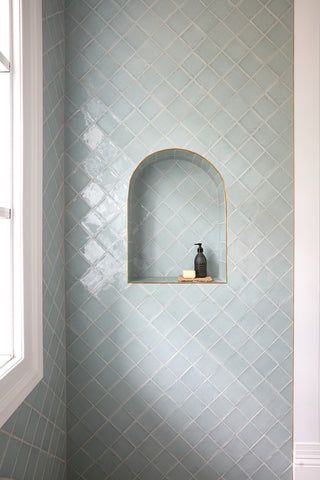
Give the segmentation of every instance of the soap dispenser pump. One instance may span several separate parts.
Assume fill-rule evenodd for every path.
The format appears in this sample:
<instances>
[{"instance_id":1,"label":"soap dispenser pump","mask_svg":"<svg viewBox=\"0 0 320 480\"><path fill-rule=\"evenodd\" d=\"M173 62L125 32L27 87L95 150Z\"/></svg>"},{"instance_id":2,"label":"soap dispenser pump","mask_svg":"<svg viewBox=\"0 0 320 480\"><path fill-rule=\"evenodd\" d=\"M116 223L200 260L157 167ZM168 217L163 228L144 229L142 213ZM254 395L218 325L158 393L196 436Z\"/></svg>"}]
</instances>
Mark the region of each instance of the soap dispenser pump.
<instances>
[{"instance_id":1,"label":"soap dispenser pump","mask_svg":"<svg viewBox=\"0 0 320 480\"><path fill-rule=\"evenodd\" d=\"M194 243L196 244L193 244L198 246L197 252L198 252L195 258L194 263L194 267L196 274L196 278L203 278L207 277L207 261L205 256L203 253L202 243Z\"/></svg>"}]
</instances>

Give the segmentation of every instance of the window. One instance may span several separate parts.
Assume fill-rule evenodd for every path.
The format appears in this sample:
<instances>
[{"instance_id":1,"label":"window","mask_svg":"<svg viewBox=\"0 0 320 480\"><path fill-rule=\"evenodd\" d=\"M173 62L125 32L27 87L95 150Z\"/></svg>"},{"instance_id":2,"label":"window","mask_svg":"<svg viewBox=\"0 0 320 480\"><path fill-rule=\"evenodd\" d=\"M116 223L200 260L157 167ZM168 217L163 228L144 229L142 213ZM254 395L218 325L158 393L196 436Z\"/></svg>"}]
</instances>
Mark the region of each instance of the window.
<instances>
[{"instance_id":1,"label":"window","mask_svg":"<svg viewBox=\"0 0 320 480\"><path fill-rule=\"evenodd\" d=\"M10 33L10 15L9 0L3 0L1 5L0 28L0 106L1 158L0 195L0 263L1 267L0 284L0 301L2 316L1 323L0 350L0 368L12 358L13 354L12 301L12 258L11 205L12 190L11 185L11 110L12 104L11 85L12 75L10 61L11 56Z\"/></svg>"},{"instance_id":2,"label":"window","mask_svg":"<svg viewBox=\"0 0 320 480\"><path fill-rule=\"evenodd\" d=\"M41 241L42 219L42 49L41 0L1 0L0 5L0 211L0 412L0 426L4 423L35 386L42 376L42 254Z\"/></svg>"}]
</instances>

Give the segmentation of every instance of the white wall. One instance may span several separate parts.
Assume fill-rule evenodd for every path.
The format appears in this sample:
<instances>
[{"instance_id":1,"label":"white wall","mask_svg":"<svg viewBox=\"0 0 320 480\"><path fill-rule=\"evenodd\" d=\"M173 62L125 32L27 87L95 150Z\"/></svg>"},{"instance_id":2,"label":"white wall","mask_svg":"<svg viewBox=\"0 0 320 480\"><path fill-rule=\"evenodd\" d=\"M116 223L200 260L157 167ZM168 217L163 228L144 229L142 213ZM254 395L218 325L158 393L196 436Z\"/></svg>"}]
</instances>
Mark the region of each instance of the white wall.
<instances>
[{"instance_id":1,"label":"white wall","mask_svg":"<svg viewBox=\"0 0 320 480\"><path fill-rule=\"evenodd\" d=\"M320 44L319 30L320 20L320 0L295 0L295 58L294 62L295 96L295 290L295 314L294 409L295 478L295 480L311 480L320 478L319 392L319 192L319 134L320 130L319 109L320 76L319 72Z\"/></svg>"}]
</instances>

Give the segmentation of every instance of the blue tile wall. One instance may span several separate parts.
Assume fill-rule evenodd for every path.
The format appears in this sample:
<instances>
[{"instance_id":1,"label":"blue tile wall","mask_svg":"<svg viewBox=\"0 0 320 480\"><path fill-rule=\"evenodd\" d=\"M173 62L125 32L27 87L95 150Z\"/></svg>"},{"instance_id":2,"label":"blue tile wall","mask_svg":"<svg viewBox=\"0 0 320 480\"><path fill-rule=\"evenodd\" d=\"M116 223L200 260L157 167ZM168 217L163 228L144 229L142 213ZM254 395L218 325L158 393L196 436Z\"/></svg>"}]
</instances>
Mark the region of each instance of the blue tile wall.
<instances>
[{"instance_id":1,"label":"blue tile wall","mask_svg":"<svg viewBox=\"0 0 320 480\"><path fill-rule=\"evenodd\" d=\"M43 247L44 349L44 378L22 405L13 415L0 431L0 476L13 478L17 480L61 480L65 479L66 463L66 409L65 386L65 323L64 294L64 190L63 186L64 168L64 57L64 0L43 0L44 86L44 138Z\"/></svg>"},{"instance_id":2,"label":"blue tile wall","mask_svg":"<svg viewBox=\"0 0 320 480\"><path fill-rule=\"evenodd\" d=\"M68 0L66 7L66 162L65 167L66 227L67 395L68 417L68 480L166 480L291 480L292 288L292 34L293 0ZM228 202L228 285L128 285L126 281L126 199L129 177L139 161L154 151L177 147L196 151L214 164L225 178ZM98 213L103 204L104 216Z\"/></svg>"}]
</instances>

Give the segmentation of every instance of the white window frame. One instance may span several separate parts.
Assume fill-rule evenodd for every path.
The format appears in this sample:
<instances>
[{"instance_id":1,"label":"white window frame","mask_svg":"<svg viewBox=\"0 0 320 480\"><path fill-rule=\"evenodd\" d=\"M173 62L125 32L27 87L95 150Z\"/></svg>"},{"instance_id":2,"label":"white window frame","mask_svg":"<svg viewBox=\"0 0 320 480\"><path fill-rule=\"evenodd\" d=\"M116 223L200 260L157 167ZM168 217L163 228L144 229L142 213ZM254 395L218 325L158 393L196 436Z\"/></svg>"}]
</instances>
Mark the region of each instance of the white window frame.
<instances>
[{"instance_id":1,"label":"white window frame","mask_svg":"<svg viewBox=\"0 0 320 480\"><path fill-rule=\"evenodd\" d=\"M295 0L295 34L294 77L295 93L294 97L295 109L295 251L294 300L294 480L318 480L320 476L320 4L319 0Z\"/></svg>"},{"instance_id":2,"label":"white window frame","mask_svg":"<svg viewBox=\"0 0 320 480\"><path fill-rule=\"evenodd\" d=\"M0 428L34 388L43 376L42 296L42 159L43 155L42 140L43 123L42 116L43 81L42 66L42 0L13 0L13 8L20 10L20 28L21 36L20 43L14 47L13 66L14 70L13 81L14 103L13 126L13 174L14 178L13 211L14 244L13 248L14 262L14 343L21 355L13 358L0 369Z\"/></svg>"}]
</instances>

